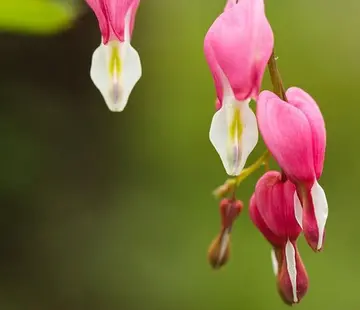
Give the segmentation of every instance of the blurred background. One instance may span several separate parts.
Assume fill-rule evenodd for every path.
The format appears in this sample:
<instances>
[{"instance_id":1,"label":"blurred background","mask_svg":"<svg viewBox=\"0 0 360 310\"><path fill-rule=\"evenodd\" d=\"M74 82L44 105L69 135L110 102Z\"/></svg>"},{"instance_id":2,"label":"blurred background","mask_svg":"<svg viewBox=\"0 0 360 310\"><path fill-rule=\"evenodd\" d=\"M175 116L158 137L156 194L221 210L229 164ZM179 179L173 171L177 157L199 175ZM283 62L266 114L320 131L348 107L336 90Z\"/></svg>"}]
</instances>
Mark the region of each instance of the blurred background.
<instances>
[{"instance_id":1,"label":"blurred background","mask_svg":"<svg viewBox=\"0 0 360 310\"><path fill-rule=\"evenodd\" d=\"M122 309L191 310L246 309L251 310L286 309L277 293L270 260L270 247L252 224L245 209L233 228L231 261L222 271L212 271L207 262L207 247L219 230L218 203L210 193L227 178L222 165L208 138L209 125L214 111L214 87L203 53L203 38L210 25L223 9L225 0L142 0L137 16L133 44L142 58L143 76L135 88L124 112L111 114L89 76L91 56L101 39L96 18L83 1L39 0L0 1L0 143L1 147L0 268L0 310L109 310ZM314 255L301 237L299 247L310 278L309 290L298 309L357 309L360 302L358 291L360 284L360 235L358 229L360 213L358 198L360 108L356 94L360 82L360 39L358 35L360 2L356 0L341 1L307 0L296 1L274 0L266 1L267 13L275 34L279 66L286 86L299 86L310 92L320 105L327 123L328 141L325 169L320 183L326 190L330 208L325 252ZM240 198L247 204L260 171L244 182L238 192ZM248 162L255 160L265 149L261 142ZM271 87L267 74L263 87Z\"/></svg>"}]
</instances>

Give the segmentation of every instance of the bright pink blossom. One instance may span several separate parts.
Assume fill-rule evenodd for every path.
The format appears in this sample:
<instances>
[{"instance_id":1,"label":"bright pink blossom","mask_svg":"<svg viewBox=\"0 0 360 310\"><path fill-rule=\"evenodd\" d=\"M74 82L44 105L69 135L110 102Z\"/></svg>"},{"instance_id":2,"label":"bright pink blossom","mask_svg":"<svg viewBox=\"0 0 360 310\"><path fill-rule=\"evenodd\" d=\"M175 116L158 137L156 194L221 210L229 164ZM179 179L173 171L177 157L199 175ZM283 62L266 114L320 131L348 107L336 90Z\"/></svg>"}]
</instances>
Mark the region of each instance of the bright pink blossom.
<instances>
[{"instance_id":1,"label":"bright pink blossom","mask_svg":"<svg viewBox=\"0 0 360 310\"><path fill-rule=\"evenodd\" d=\"M326 135L324 121L319 108L313 98L301 89L293 87L286 92L287 102L283 101L270 91L263 91L260 95L257 104L257 116L259 128L266 145L287 176L296 186L298 192L294 196L294 200L297 205L302 205L303 209L302 219L298 219L303 228L306 239L311 247L317 251L322 249L326 222L328 214L328 207L325 193L317 181L320 177L322 172L326 145Z\"/></svg>"},{"instance_id":2,"label":"bright pink blossom","mask_svg":"<svg viewBox=\"0 0 360 310\"><path fill-rule=\"evenodd\" d=\"M221 79L225 78L228 82L236 99L242 101L251 98L257 98L266 66L272 52L274 41L272 30L264 11L264 0L242 0L235 4L234 1L228 1L227 8L215 21L206 35L204 45L206 58L214 77L217 90L219 92L219 86L217 81L220 75ZM218 97L222 102L222 95L220 91ZM222 80L222 85L223 91L226 86Z\"/></svg>"},{"instance_id":3,"label":"bright pink blossom","mask_svg":"<svg viewBox=\"0 0 360 310\"><path fill-rule=\"evenodd\" d=\"M291 304L299 302L306 292L308 285L308 277L297 248L296 241L299 236L301 229L296 218L297 212L294 200L294 195L296 190L295 186L288 180L284 181L281 174L276 171L269 171L260 178L256 185L255 192L250 201L250 216L253 222L263 235L273 246L272 256L272 260L274 272L277 277L277 283L279 292L281 296L286 303Z\"/></svg>"},{"instance_id":4,"label":"bright pink blossom","mask_svg":"<svg viewBox=\"0 0 360 310\"><path fill-rule=\"evenodd\" d=\"M217 94L216 105L217 111L214 116L211 125L209 136L212 143L219 155L226 171L230 175L239 175L244 167L248 157L258 142L258 132L256 118L249 105L251 98L257 98L265 69L273 48L274 40L272 31L265 14L263 0L243 0L239 1L229 0L223 13L218 17L210 28L205 37L204 46L205 55L214 79Z\"/></svg>"}]
</instances>

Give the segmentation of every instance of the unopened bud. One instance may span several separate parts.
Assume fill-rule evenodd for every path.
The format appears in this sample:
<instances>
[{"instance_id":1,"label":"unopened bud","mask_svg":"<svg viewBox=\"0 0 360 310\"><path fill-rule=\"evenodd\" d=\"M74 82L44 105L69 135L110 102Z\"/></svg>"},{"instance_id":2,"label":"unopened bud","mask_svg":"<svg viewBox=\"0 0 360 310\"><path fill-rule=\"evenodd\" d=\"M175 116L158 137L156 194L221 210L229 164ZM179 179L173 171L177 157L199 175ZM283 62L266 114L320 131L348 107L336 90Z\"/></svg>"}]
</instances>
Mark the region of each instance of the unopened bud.
<instances>
[{"instance_id":1,"label":"unopened bud","mask_svg":"<svg viewBox=\"0 0 360 310\"><path fill-rule=\"evenodd\" d=\"M243 209L243 204L240 200L228 199L223 199L220 204L220 210L222 222L223 229L231 229L231 227L233 223Z\"/></svg>"},{"instance_id":2,"label":"unopened bud","mask_svg":"<svg viewBox=\"0 0 360 310\"><path fill-rule=\"evenodd\" d=\"M209 248L208 253L208 259L210 264L214 269L218 269L220 268L227 263L228 260L230 255L230 233L227 231L229 230L225 230L217 236L212 242Z\"/></svg>"},{"instance_id":3,"label":"unopened bud","mask_svg":"<svg viewBox=\"0 0 360 310\"><path fill-rule=\"evenodd\" d=\"M288 241L285 247L281 253L282 257L277 279L278 290L281 297L286 304L291 305L298 303L305 295L307 291L308 287L308 277L307 273L297 249L296 244Z\"/></svg>"}]
</instances>

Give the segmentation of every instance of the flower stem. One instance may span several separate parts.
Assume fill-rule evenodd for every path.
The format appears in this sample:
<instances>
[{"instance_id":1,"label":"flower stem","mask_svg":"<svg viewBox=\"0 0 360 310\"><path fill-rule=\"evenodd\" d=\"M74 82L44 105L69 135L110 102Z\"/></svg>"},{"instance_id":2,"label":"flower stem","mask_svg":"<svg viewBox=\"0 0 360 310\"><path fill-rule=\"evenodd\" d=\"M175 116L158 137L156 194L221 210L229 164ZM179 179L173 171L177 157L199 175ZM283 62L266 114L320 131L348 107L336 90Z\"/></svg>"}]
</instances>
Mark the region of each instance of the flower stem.
<instances>
[{"instance_id":1,"label":"flower stem","mask_svg":"<svg viewBox=\"0 0 360 310\"><path fill-rule=\"evenodd\" d=\"M224 196L232 191L234 193L236 189L240 184L243 180L244 180L259 168L263 165L266 165L270 156L270 154L268 150L266 150L255 162L248 167L242 170L242 171L239 175L234 178L228 179L224 184L220 186L213 192L215 196L219 198Z\"/></svg>"},{"instance_id":2,"label":"flower stem","mask_svg":"<svg viewBox=\"0 0 360 310\"><path fill-rule=\"evenodd\" d=\"M268 62L268 67L272 85L273 85L273 89L274 93L278 95L282 100L287 101L285 91L281 77L280 73L277 66L276 57L274 51L273 51Z\"/></svg>"}]
</instances>

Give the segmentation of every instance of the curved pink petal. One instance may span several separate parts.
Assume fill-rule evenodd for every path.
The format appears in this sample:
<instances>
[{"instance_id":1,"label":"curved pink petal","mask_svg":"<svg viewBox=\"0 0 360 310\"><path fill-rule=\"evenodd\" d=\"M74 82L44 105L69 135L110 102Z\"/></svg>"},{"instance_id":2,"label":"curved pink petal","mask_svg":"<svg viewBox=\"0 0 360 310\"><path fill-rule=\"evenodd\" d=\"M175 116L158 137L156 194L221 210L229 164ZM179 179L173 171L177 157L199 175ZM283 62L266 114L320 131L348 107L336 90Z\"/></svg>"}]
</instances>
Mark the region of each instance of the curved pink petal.
<instances>
[{"instance_id":1,"label":"curved pink petal","mask_svg":"<svg viewBox=\"0 0 360 310\"><path fill-rule=\"evenodd\" d=\"M256 204L255 194L253 194L250 200L249 212L250 216L251 219L254 224L268 241L270 243L275 247L279 247L283 245L283 240L273 233L269 228L260 214Z\"/></svg>"},{"instance_id":2,"label":"curved pink petal","mask_svg":"<svg viewBox=\"0 0 360 310\"><path fill-rule=\"evenodd\" d=\"M325 227L328 215L328 207L326 198L325 193L316 180L313 184L302 184L298 185L297 190L298 196L300 199L303 208L302 225L305 238L310 246L314 251L322 251L325 237Z\"/></svg>"},{"instance_id":3,"label":"curved pink petal","mask_svg":"<svg viewBox=\"0 0 360 310\"><path fill-rule=\"evenodd\" d=\"M260 95L257 104L257 116L259 128L265 143L270 151L281 167L293 182L306 181L313 182L315 175L313 160L312 143L312 132L308 121L305 115L298 109L282 100L269 91L263 91Z\"/></svg>"},{"instance_id":4,"label":"curved pink petal","mask_svg":"<svg viewBox=\"0 0 360 310\"><path fill-rule=\"evenodd\" d=\"M136 13L141 0L103 0L105 8L109 17L110 22L114 35L122 42L126 40L126 39L130 40L134 26ZM126 32L127 29L128 35ZM129 36L129 38L125 37Z\"/></svg>"},{"instance_id":5,"label":"curved pink petal","mask_svg":"<svg viewBox=\"0 0 360 310\"><path fill-rule=\"evenodd\" d=\"M217 97L216 102L216 110L220 109L222 105L223 95L222 74L218 64L215 57L214 52L210 43L210 41L205 38L204 43L204 49L205 57L209 66L210 70L212 74L216 90Z\"/></svg>"},{"instance_id":6,"label":"curved pink petal","mask_svg":"<svg viewBox=\"0 0 360 310\"><path fill-rule=\"evenodd\" d=\"M286 95L288 100L290 104L298 108L304 113L308 120L311 129L312 135L312 144L314 160L314 164L316 176L317 179L319 179L322 173L324 160L325 156L326 140L326 136L325 123L321 112L318 106L313 98L307 93L301 89L296 87L291 87L286 91Z\"/></svg>"},{"instance_id":7,"label":"curved pink petal","mask_svg":"<svg viewBox=\"0 0 360 310\"><path fill-rule=\"evenodd\" d=\"M88 4L95 14L98 20L100 30L103 40L103 42L105 45L108 41L110 36L109 23L103 0L86 0L87 4Z\"/></svg>"},{"instance_id":8,"label":"curved pink petal","mask_svg":"<svg viewBox=\"0 0 360 310\"><path fill-rule=\"evenodd\" d=\"M269 171L262 176L256 184L255 193L257 208L261 216L269 229L277 236L282 239L284 244L286 243L288 239L292 240L296 240L301 232L301 228L296 220L294 208L294 194L297 187L289 181L283 182L281 174L277 171Z\"/></svg>"},{"instance_id":9,"label":"curved pink petal","mask_svg":"<svg viewBox=\"0 0 360 310\"><path fill-rule=\"evenodd\" d=\"M257 98L266 66L272 52L274 41L272 30L270 25L265 15L263 0L242 0L228 9L217 18L206 35L205 41L212 47L216 61L227 78L237 100L241 101L251 97Z\"/></svg>"}]
</instances>

